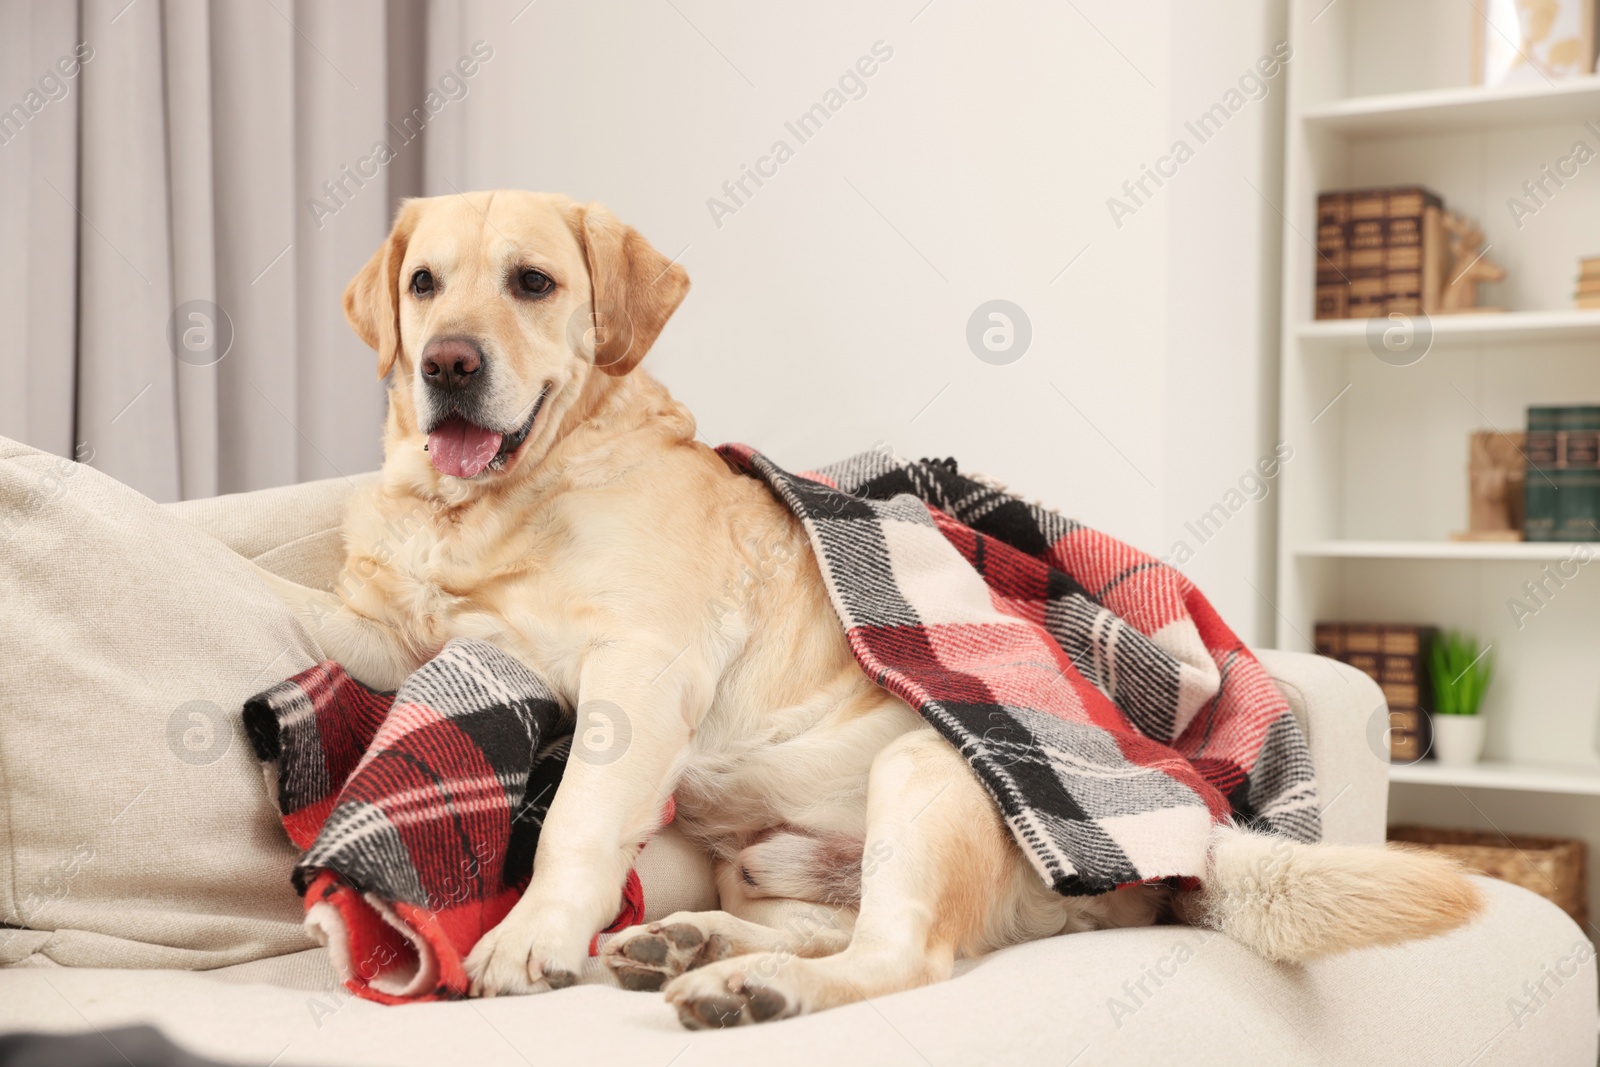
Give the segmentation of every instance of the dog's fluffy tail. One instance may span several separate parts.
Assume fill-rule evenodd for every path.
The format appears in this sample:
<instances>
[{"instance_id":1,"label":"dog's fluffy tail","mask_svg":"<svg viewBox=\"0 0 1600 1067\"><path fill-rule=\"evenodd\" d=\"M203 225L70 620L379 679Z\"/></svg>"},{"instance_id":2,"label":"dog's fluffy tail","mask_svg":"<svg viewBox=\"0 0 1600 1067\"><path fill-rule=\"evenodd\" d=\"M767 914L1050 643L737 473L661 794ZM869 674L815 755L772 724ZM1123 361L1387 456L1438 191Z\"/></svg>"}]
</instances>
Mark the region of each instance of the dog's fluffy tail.
<instances>
[{"instance_id":1,"label":"dog's fluffy tail","mask_svg":"<svg viewBox=\"0 0 1600 1067\"><path fill-rule=\"evenodd\" d=\"M1455 862L1437 854L1407 849L1298 844L1281 837L1253 834L1231 827L1219 827L1212 836L1207 875L1199 890L1180 894L1175 902L1181 920L1220 931L1272 961L1297 962L1360 947L1393 944L1443 933L1468 923L1483 908L1480 892Z\"/></svg>"}]
</instances>

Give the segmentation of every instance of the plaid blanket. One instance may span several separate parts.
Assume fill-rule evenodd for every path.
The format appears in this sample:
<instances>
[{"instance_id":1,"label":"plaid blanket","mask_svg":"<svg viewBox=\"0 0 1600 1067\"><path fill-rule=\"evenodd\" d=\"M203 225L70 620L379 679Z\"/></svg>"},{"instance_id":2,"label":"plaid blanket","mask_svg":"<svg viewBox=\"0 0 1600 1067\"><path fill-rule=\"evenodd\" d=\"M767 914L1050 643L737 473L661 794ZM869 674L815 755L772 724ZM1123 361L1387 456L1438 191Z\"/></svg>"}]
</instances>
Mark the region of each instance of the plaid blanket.
<instances>
[{"instance_id":1,"label":"plaid blanket","mask_svg":"<svg viewBox=\"0 0 1600 1067\"><path fill-rule=\"evenodd\" d=\"M244 708L244 724L258 758L265 762L288 835L304 852L292 875L305 900L308 926L325 942L347 987L362 997L391 1003L459 997L468 989L463 962L477 940L509 912L530 879L538 832L560 780L572 742L572 722L543 682L518 661L484 641L458 638L409 678L397 694L376 693L328 661L253 697ZM612 931L643 921L643 894L637 875L629 873Z\"/></svg>"},{"instance_id":2,"label":"plaid blanket","mask_svg":"<svg viewBox=\"0 0 1600 1067\"><path fill-rule=\"evenodd\" d=\"M806 475L791 475L744 445L718 450L732 468L762 480L803 523L850 645L867 675L918 710L966 758L1043 880L1061 894L1095 894L1140 881L1203 876L1211 827L1230 820L1309 843L1320 838L1320 806L1305 737L1265 670L1183 575L1130 546L1029 503L944 461L907 462L873 451ZM372 692L329 662L279 684L246 704L245 723L259 757L273 766L286 831L306 851L295 871L312 926L322 931L353 992L386 1001L463 995L465 955L511 908L530 876L537 835L571 746L571 726L550 689L521 663L482 641L456 640L391 696ZM644 906L637 877L630 874L614 930L640 920Z\"/></svg>"},{"instance_id":3,"label":"plaid blanket","mask_svg":"<svg viewBox=\"0 0 1600 1067\"><path fill-rule=\"evenodd\" d=\"M1257 660L1181 573L1126 544L1024 501L989 482L960 473L954 460L908 462L874 451L801 476L790 475L747 446L727 445L718 451L734 468L762 479L803 523L856 658L870 677L915 708L964 755L1041 877L1062 895L1097 894L1132 882L1203 875L1211 825L1229 820L1308 843L1320 839L1320 808L1309 748L1285 700Z\"/></svg>"}]
</instances>

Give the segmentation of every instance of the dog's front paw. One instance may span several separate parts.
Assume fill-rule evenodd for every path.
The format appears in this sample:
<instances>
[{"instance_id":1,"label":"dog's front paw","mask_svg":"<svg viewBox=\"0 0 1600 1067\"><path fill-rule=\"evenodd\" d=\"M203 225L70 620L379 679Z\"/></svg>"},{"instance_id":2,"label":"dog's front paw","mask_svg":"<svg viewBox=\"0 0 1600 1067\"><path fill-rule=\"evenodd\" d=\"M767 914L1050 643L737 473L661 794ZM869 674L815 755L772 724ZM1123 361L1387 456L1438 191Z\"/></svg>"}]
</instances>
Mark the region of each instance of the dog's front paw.
<instances>
[{"instance_id":1,"label":"dog's front paw","mask_svg":"<svg viewBox=\"0 0 1600 1067\"><path fill-rule=\"evenodd\" d=\"M582 966L582 948L575 952L560 936L538 921L522 921L513 913L481 938L468 955L465 966L471 996L484 997L544 992L573 985Z\"/></svg>"}]
</instances>

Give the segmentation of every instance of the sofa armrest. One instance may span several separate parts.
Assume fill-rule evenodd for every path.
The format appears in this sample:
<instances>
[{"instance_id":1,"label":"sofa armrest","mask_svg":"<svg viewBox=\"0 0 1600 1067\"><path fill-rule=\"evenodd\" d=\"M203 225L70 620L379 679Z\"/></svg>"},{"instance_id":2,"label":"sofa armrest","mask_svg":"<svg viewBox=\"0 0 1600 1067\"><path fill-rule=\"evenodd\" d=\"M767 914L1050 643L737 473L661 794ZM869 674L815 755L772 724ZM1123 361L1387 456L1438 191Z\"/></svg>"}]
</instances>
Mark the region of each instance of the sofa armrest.
<instances>
[{"instance_id":1,"label":"sofa armrest","mask_svg":"<svg viewBox=\"0 0 1600 1067\"><path fill-rule=\"evenodd\" d=\"M208 533L273 574L312 588L330 589L345 561L342 531L343 520L351 494L377 484L377 472L163 505L171 514Z\"/></svg>"},{"instance_id":2,"label":"sofa armrest","mask_svg":"<svg viewBox=\"0 0 1600 1067\"><path fill-rule=\"evenodd\" d=\"M1277 650L1260 650L1255 653L1287 700L1307 736L1323 802L1324 841L1343 844L1380 844L1385 840L1388 785L1388 760L1380 747L1385 743L1386 703L1379 686L1360 670L1318 655Z\"/></svg>"}]
</instances>

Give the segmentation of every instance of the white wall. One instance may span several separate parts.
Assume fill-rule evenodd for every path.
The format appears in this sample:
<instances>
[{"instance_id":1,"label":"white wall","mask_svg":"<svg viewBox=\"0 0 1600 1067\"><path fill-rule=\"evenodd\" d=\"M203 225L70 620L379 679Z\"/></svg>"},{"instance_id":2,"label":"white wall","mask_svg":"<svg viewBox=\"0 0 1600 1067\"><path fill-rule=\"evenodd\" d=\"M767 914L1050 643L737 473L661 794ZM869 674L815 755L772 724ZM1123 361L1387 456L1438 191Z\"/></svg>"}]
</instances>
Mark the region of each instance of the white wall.
<instances>
[{"instance_id":1,"label":"white wall","mask_svg":"<svg viewBox=\"0 0 1600 1067\"><path fill-rule=\"evenodd\" d=\"M1242 0L1202 15L1168 3L961 3L954 0L776 5L713 0L573 3L435 5L430 63L439 67L480 37L497 50L446 134L429 144L427 191L509 186L554 190L604 202L687 267L696 287L647 363L697 414L708 441L744 440L799 469L886 442L907 456L952 455L1065 512L1164 556L1186 535L1196 553L1186 566L1247 640L1270 638L1272 500L1243 507L1203 546L1183 526L1218 501L1272 447L1278 222L1278 186L1283 78L1243 109L1118 227L1106 202L1184 135L1181 122L1213 104L1280 36L1270 0ZM1019 304L1032 322L1032 344L1021 360L999 367L978 360L965 339L972 310L995 297ZM785 128L881 40L893 54L806 144ZM795 154L720 225L706 203L782 139Z\"/></svg>"},{"instance_id":2,"label":"white wall","mask_svg":"<svg viewBox=\"0 0 1600 1067\"><path fill-rule=\"evenodd\" d=\"M1226 5L1174 5L1171 22L1170 69L1168 131L1193 146L1194 155L1170 184L1167 253L1167 396L1164 542L1155 550L1179 564L1245 639L1263 645L1275 644L1276 483L1261 474L1280 469L1277 429L1280 270L1283 224L1283 136L1288 73L1279 65L1275 78L1240 84L1247 72L1276 69L1260 60L1286 54L1286 9L1279 3L1234 3ZM1244 104L1203 145L1187 126L1218 102Z\"/></svg>"}]
</instances>

